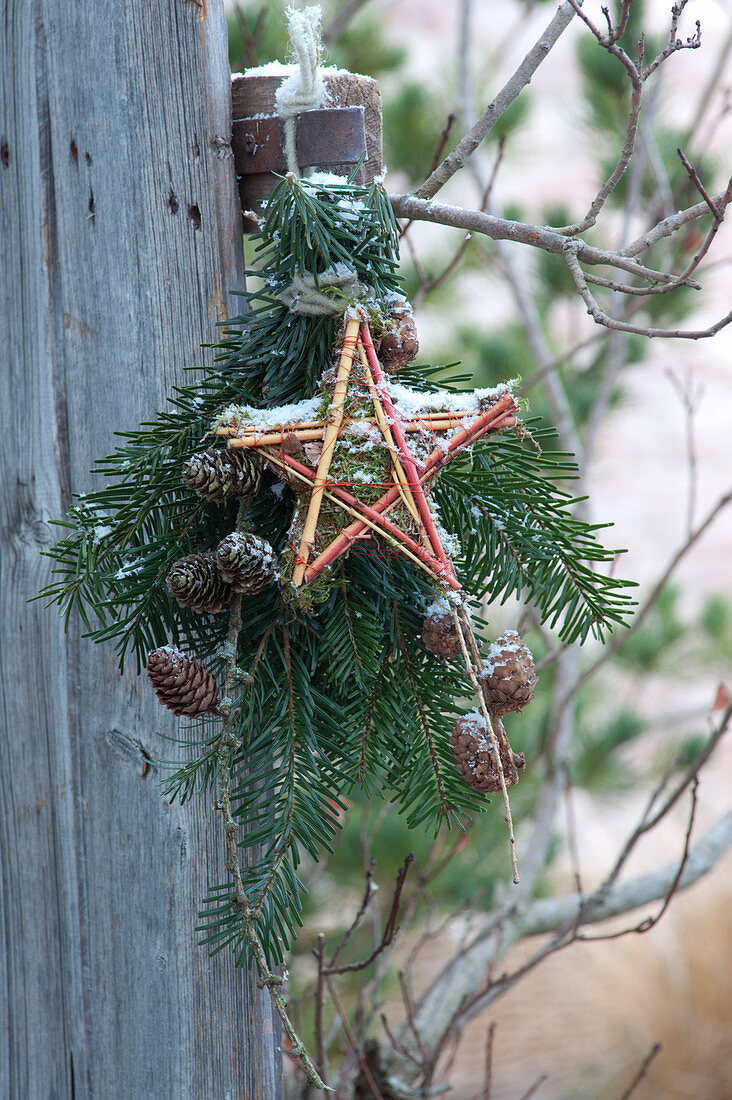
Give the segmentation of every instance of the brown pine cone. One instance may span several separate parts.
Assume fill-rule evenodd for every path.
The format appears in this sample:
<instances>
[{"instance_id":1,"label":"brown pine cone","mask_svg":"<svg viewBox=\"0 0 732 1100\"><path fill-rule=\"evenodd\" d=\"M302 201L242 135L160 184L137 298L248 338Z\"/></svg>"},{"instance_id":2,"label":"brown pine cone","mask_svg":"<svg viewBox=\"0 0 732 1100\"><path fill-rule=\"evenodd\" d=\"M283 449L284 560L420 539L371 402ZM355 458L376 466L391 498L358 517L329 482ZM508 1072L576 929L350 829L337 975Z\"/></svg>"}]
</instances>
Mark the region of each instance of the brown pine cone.
<instances>
[{"instance_id":1,"label":"brown pine cone","mask_svg":"<svg viewBox=\"0 0 732 1100\"><path fill-rule=\"evenodd\" d=\"M276 559L273 549L269 543L253 534L234 532L221 541L216 552L216 561L220 576L231 586L232 591L253 594L258 592L276 577Z\"/></svg>"},{"instance_id":2,"label":"brown pine cone","mask_svg":"<svg viewBox=\"0 0 732 1100\"><path fill-rule=\"evenodd\" d=\"M257 459L246 450L231 451L212 448L205 452L194 455L183 464L182 477L187 487L206 499L214 503L223 504L234 498L257 494L261 484L262 469Z\"/></svg>"},{"instance_id":3,"label":"brown pine cone","mask_svg":"<svg viewBox=\"0 0 732 1100\"><path fill-rule=\"evenodd\" d=\"M415 359L419 352L419 343L416 326L411 306L406 300L398 300L390 311L386 330L377 340L375 345L379 360L387 373L397 373L401 368Z\"/></svg>"},{"instance_id":4,"label":"brown pine cone","mask_svg":"<svg viewBox=\"0 0 732 1100\"><path fill-rule=\"evenodd\" d=\"M167 577L167 586L170 593L181 606L188 606L197 612L218 612L230 600L232 593L231 586L220 576L216 564L216 554L210 552L188 555L174 564Z\"/></svg>"},{"instance_id":5,"label":"brown pine cone","mask_svg":"<svg viewBox=\"0 0 732 1100\"><path fill-rule=\"evenodd\" d=\"M213 711L216 705L218 690L215 676L207 671L205 666L194 658L172 646L165 646L152 651L149 655L146 667L150 681L160 702L179 716L197 717Z\"/></svg>"},{"instance_id":6,"label":"brown pine cone","mask_svg":"<svg viewBox=\"0 0 732 1100\"><path fill-rule=\"evenodd\" d=\"M427 610L422 629L422 641L428 651L441 657L451 658L460 654L462 648L459 635L453 617L445 598L434 602Z\"/></svg>"},{"instance_id":7,"label":"brown pine cone","mask_svg":"<svg viewBox=\"0 0 732 1100\"><path fill-rule=\"evenodd\" d=\"M495 792L501 790L500 775L495 765L494 750L484 717L476 710L457 720L450 735L450 745L455 758L457 769L471 788L483 792ZM525 755L512 752L507 743L499 748L506 786L515 785L518 781L518 772L525 767Z\"/></svg>"},{"instance_id":8,"label":"brown pine cone","mask_svg":"<svg viewBox=\"0 0 732 1100\"><path fill-rule=\"evenodd\" d=\"M534 690L537 680L532 655L516 631L508 630L489 647L487 657L483 662L481 679L485 687L488 705L491 713L498 715L521 710L534 698Z\"/></svg>"}]
</instances>

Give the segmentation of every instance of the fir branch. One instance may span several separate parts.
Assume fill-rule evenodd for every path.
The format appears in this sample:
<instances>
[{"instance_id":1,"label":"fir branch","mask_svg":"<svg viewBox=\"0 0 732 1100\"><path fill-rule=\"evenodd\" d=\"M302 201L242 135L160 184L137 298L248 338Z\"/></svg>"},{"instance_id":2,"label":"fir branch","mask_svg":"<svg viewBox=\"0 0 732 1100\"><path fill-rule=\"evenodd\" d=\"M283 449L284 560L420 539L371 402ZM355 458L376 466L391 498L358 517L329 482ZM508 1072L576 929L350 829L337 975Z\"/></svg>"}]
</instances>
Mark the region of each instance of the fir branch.
<instances>
[{"instance_id":1,"label":"fir branch","mask_svg":"<svg viewBox=\"0 0 732 1100\"><path fill-rule=\"evenodd\" d=\"M361 746L358 760L357 781L362 786L366 779L366 773L367 753L369 736L374 726L376 705L383 677L392 654L390 646L385 651L381 659L378 672L373 682L372 690L369 695L366 719L362 727Z\"/></svg>"},{"instance_id":2,"label":"fir branch","mask_svg":"<svg viewBox=\"0 0 732 1100\"><path fill-rule=\"evenodd\" d=\"M612 563L620 551L605 549L596 538L596 532L606 526L577 519L570 510L579 501L558 488L547 475L566 476L569 468L565 457L533 450L500 438L477 450L473 458L442 474L433 493L446 519L463 543L462 565L467 586L479 596L493 601L526 591L543 620L558 628L559 637L565 642L584 641L590 632L602 641L605 630L623 624L635 603L624 593L633 583L598 572L595 566Z\"/></svg>"},{"instance_id":3,"label":"fir branch","mask_svg":"<svg viewBox=\"0 0 732 1100\"><path fill-rule=\"evenodd\" d=\"M457 661L446 664L419 646L423 612L434 597L433 581L399 555L351 553L308 610L286 608L287 586L234 600L227 616L196 615L171 601L164 581L175 560L188 553L210 550L238 524L284 551L293 514L293 494L267 470L260 495L241 509L213 506L184 487L181 467L196 449L210 445L210 427L229 403L271 408L314 395L334 353L336 320L290 313L281 296L298 273L318 277L337 264L345 264L367 290L361 305L377 323L398 289L396 224L382 188L285 178L270 199L263 235L256 245L258 284L243 295L247 311L224 328L213 365L196 384L177 388L168 409L124 437L116 451L96 465L104 484L76 502L63 526L66 535L52 551L55 579L43 594L69 615L77 607L93 640L114 640L122 662L131 650L143 663L150 648L171 641L224 662L223 731L212 736L205 724L193 758L168 777L166 790L181 802L218 781L228 854L228 881L212 886L200 912L199 931L212 954L233 945L238 965L254 960L274 990L275 972L301 922L303 887L297 872L304 852L316 860L333 847L345 795L355 783L393 800L411 828L458 824L489 805L484 796L468 787L453 764L448 735L471 688ZM578 637L621 619L627 603L619 582L597 575L591 567L613 559L595 540L595 528L571 517L571 499L549 480L568 471L566 460L545 455L539 460L514 444L496 440L476 458L455 463L434 487L434 498L466 546L461 565L468 585L494 599L526 590L548 620L562 620L562 637ZM410 367L401 375L423 390L433 389L435 369Z\"/></svg>"},{"instance_id":4,"label":"fir branch","mask_svg":"<svg viewBox=\"0 0 732 1100\"><path fill-rule=\"evenodd\" d=\"M401 626L398 604L394 600L392 604L395 621L395 626L401 655L414 702L419 718L419 722L427 744L438 797L438 814L440 819L449 820L451 809L446 797L441 768L439 760L437 756L433 734L428 719L425 706L413 673L406 644Z\"/></svg>"},{"instance_id":5,"label":"fir branch","mask_svg":"<svg viewBox=\"0 0 732 1100\"><path fill-rule=\"evenodd\" d=\"M236 837L238 826L233 816L231 802L232 756L241 745L233 733L231 696L237 676L237 647L242 625L241 606L243 597L238 593L232 600L230 607L227 640L228 650L226 664L225 697L227 701L221 705L222 727L218 748L219 801L224 827L228 857L227 867L232 875L235 905L241 917L241 925L257 965L260 980L269 992L291 1046L291 1054L300 1061L308 1084L324 1091L325 1086L293 1024L287 1011L287 1003L280 990L282 978L270 969L256 926L258 912L251 908L244 884Z\"/></svg>"},{"instance_id":6,"label":"fir branch","mask_svg":"<svg viewBox=\"0 0 732 1100\"><path fill-rule=\"evenodd\" d=\"M375 296L374 305L398 288L396 222L382 187L337 183L324 188L290 176L281 181L270 200L267 226L257 248L261 288L242 293L249 310L226 325L214 366L195 384L175 388L168 410L123 436L125 443L97 464L94 474L114 482L79 499L62 525L69 534L47 553L54 561L53 580L39 595L60 607L67 621L73 610L79 611L93 641L115 640L122 666L131 648L141 669L151 648L170 640L189 648L211 650L223 640L224 625L191 616L171 604L163 581L176 559L188 553L214 545L233 528L233 514L207 505L181 486L181 466L205 437L218 410L235 401L271 407L314 394L335 341L335 321L329 317L314 319L291 314L278 297L297 270L318 274L339 262L346 263ZM268 528L273 527L284 538L284 508L274 508L271 524L265 521L254 530L278 546ZM94 533L109 528L103 537Z\"/></svg>"}]
</instances>

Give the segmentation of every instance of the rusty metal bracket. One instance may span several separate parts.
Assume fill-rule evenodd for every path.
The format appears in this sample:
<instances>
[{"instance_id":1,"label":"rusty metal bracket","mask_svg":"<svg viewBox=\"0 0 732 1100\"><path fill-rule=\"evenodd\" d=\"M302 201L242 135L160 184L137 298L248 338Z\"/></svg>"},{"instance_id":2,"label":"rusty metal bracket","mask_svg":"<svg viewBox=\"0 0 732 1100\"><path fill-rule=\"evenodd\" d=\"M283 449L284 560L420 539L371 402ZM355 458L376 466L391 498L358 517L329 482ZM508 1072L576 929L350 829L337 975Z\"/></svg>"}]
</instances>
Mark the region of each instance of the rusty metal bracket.
<instances>
[{"instance_id":1,"label":"rusty metal bracket","mask_svg":"<svg viewBox=\"0 0 732 1100\"><path fill-rule=\"evenodd\" d=\"M339 165L356 164L366 150L366 141L363 106L321 109L304 112L296 116L296 136L298 163L300 167L328 167ZM270 172L285 173L287 168L283 145L283 123L276 115L254 118L234 119L232 130L232 145L236 171L239 176L253 175Z\"/></svg>"}]
</instances>

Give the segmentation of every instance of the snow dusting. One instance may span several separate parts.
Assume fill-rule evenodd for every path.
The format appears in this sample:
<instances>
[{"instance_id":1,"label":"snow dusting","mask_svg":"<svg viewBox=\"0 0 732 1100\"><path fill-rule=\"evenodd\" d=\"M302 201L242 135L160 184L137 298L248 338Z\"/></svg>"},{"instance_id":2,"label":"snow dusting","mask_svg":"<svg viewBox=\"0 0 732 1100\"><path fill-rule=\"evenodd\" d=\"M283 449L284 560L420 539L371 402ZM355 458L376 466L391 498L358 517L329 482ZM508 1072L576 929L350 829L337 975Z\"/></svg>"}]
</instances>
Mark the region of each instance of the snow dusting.
<instances>
[{"instance_id":1,"label":"snow dusting","mask_svg":"<svg viewBox=\"0 0 732 1100\"><path fill-rule=\"evenodd\" d=\"M241 430L250 429L255 426L259 429L266 428L274 429L291 426L317 419L319 414L322 400L319 395L294 403L267 409L260 409L253 406L242 406L233 404L225 408L213 426L214 431L221 426L230 426Z\"/></svg>"},{"instance_id":2,"label":"snow dusting","mask_svg":"<svg viewBox=\"0 0 732 1100\"><path fill-rule=\"evenodd\" d=\"M530 660L533 660L532 655L516 631L508 630L498 640L490 645L487 653L487 657L483 660L480 678L495 677L501 679L510 679L510 676L506 676L497 670L505 670L506 664L506 657L514 654L526 652Z\"/></svg>"},{"instance_id":3,"label":"snow dusting","mask_svg":"<svg viewBox=\"0 0 732 1100\"><path fill-rule=\"evenodd\" d=\"M493 403L507 393L512 393L512 382L503 383L495 387L478 389L462 393L439 389L431 392L422 392L390 380L388 386L388 391L394 403L399 406L398 411L403 415L412 417L424 412L437 411L477 415L488 405Z\"/></svg>"}]
</instances>

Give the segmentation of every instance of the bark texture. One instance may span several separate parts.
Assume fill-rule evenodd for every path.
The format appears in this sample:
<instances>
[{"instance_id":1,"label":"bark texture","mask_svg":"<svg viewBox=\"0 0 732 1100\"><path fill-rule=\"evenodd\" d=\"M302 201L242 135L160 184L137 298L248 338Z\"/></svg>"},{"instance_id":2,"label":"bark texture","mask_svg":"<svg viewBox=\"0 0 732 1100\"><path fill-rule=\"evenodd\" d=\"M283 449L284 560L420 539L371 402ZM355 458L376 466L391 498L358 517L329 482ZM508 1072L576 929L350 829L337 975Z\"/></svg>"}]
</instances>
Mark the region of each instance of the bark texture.
<instances>
[{"instance_id":1,"label":"bark texture","mask_svg":"<svg viewBox=\"0 0 732 1100\"><path fill-rule=\"evenodd\" d=\"M64 515L72 491L89 490L93 460L114 448L113 430L133 427L160 408L185 365L203 361L199 343L212 340L229 307L228 292L242 286L241 216L230 149L230 98L222 0L145 0L123 5L90 0L9 0L0 37L0 234L3 261L0 327L0 414L6 446L0 490L0 596L2 600L0 783L0 1096L14 1098L238 1098L282 1096L278 1030L266 994L224 954L211 961L195 941L196 911L208 884L222 873L224 846L218 818L201 798L183 808L163 801L155 760L176 757L176 747L158 736L175 732L174 720L159 706L145 676L119 679L113 652L84 640L75 618L66 636L56 611L25 602L49 579L49 563L39 555L58 535L48 521Z\"/></svg>"}]
</instances>

